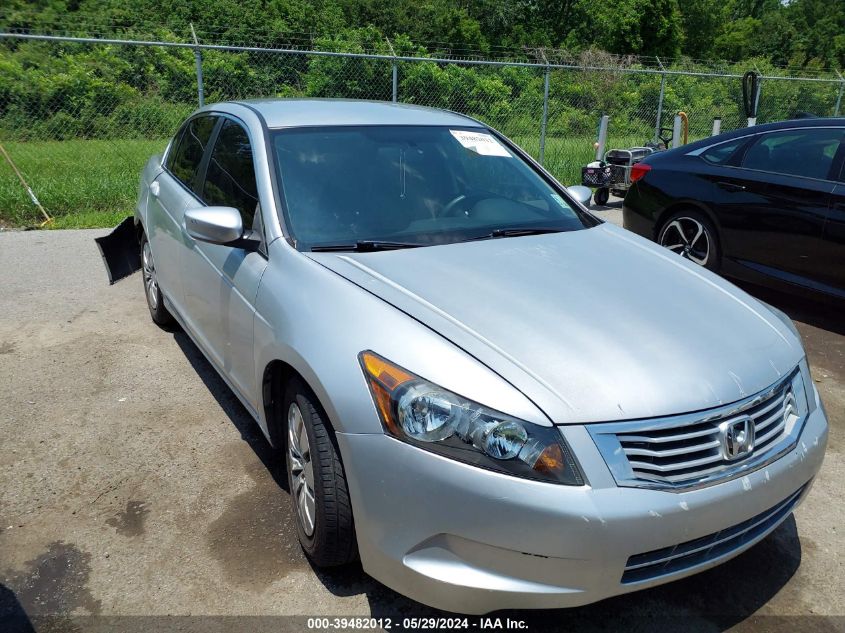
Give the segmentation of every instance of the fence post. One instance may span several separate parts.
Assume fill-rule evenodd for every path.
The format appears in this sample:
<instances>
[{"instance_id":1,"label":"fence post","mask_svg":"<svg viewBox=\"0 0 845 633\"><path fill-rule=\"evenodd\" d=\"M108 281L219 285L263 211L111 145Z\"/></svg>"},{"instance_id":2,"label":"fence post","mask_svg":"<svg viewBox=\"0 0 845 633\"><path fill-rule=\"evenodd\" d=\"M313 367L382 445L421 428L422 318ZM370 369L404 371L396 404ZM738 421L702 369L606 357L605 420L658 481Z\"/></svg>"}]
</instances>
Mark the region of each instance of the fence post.
<instances>
[{"instance_id":1,"label":"fence post","mask_svg":"<svg viewBox=\"0 0 845 633\"><path fill-rule=\"evenodd\" d=\"M200 48L195 48L194 52L196 72L197 82L198 102L200 107L204 107L204 87L202 69L202 56ZM191 22L190 27L195 46L199 44L193 25Z\"/></svg>"},{"instance_id":2,"label":"fence post","mask_svg":"<svg viewBox=\"0 0 845 633\"><path fill-rule=\"evenodd\" d=\"M661 73L661 78L657 111L655 129L655 141L660 140L660 134L662 115L664 97L666 76L665 73ZM662 63L657 57L657 60L662 70L664 70Z\"/></svg>"},{"instance_id":3,"label":"fence post","mask_svg":"<svg viewBox=\"0 0 845 633\"><path fill-rule=\"evenodd\" d=\"M841 103L843 94L843 89L845 89L845 79L837 70L837 74L840 79L840 83L839 90L835 106L834 116L837 117L839 116Z\"/></svg>"},{"instance_id":4,"label":"fence post","mask_svg":"<svg viewBox=\"0 0 845 633\"><path fill-rule=\"evenodd\" d=\"M396 53L388 37L385 36L385 40L390 50L390 53L393 58L392 63L392 102L395 103L398 101L398 64L396 58Z\"/></svg>"},{"instance_id":5,"label":"fence post","mask_svg":"<svg viewBox=\"0 0 845 633\"><path fill-rule=\"evenodd\" d=\"M549 91L550 85L550 68L546 66L544 74L544 93L539 148L539 164L544 165L545 146L546 138L548 114Z\"/></svg>"},{"instance_id":6,"label":"fence post","mask_svg":"<svg viewBox=\"0 0 845 633\"><path fill-rule=\"evenodd\" d=\"M194 51L195 60L197 81L198 100L200 108L204 106L204 89L202 69L202 56L199 50Z\"/></svg>"}]
</instances>

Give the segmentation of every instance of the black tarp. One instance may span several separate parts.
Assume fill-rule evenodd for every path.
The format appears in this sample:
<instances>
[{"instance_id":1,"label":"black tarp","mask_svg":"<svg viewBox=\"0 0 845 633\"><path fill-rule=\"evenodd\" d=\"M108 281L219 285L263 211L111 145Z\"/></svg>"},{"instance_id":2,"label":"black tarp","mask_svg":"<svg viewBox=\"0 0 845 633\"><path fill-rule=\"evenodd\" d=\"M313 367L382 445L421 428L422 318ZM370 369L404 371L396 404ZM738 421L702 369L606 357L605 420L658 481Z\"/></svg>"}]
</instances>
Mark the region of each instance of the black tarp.
<instances>
[{"instance_id":1,"label":"black tarp","mask_svg":"<svg viewBox=\"0 0 845 633\"><path fill-rule=\"evenodd\" d=\"M95 239L108 274L110 285L130 275L142 267L136 230L133 216L129 216L114 228L110 234Z\"/></svg>"}]
</instances>

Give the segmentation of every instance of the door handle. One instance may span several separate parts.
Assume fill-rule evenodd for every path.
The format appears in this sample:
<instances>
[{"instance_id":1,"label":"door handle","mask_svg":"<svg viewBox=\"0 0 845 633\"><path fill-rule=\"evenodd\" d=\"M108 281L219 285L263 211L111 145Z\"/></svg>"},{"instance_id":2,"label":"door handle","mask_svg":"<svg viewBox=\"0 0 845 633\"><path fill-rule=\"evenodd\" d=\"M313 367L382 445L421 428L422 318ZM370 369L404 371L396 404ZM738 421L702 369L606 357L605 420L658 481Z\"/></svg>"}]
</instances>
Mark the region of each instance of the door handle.
<instances>
[{"instance_id":1,"label":"door handle","mask_svg":"<svg viewBox=\"0 0 845 633\"><path fill-rule=\"evenodd\" d=\"M160 185L158 181L153 181L150 185L149 189L150 193L154 198L158 198L160 194Z\"/></svg>"},{"instance_id":2,"label":"door handle","mask_svg":"<svg viewBox=\"0 0 845 633\"><path fill-rule=\"evenodd\" d=\"M739 184L731 182L719 181L716 185L723 189L728 191L737 192L746 190L746 186Z\"/></svg>"}]
</instances>

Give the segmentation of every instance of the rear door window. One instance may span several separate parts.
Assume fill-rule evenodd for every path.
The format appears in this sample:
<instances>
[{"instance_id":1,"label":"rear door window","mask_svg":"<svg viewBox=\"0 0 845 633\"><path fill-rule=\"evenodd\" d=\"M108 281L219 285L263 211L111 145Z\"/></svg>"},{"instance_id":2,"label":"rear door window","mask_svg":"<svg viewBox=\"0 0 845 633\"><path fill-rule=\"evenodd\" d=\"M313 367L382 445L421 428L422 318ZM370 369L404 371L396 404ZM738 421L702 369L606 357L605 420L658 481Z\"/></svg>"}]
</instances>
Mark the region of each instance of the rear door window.
<instances>
[{"instance_id":1,"label":"rear door window","mask_svg":"<svg viewBox=\"0 0 845 633\"><path fill-rule=\"evenodd\" d=\"M210 116L199 116L188 122L184 128L180 139L171 157L169 156L167 166L175 177L191 190L195 190L197 175L204 152L218 117Z\"/></svg>"},{"instance_id":2,"label":"rear door window","mask_svg":"<svg viewBox=\"0 0 845 633\"><path fill-rule=\"evenodd\" d=\"M742 168L817 179L829 179L834 159L845 134L844 128L808 128L804 129L773 132L760 135L747 150L742 162Z\"/></svg>"},{"instance_id":3,"label":"rear door window","mask_svg":"<svg viewBox=\"0 0 845 633\"><path fill-rule=\"evenodd\" d=\"M700 154L707 162L718 165L727 165L738 149L749 140L745 137L716 145L707 149Z\"/></svg>"},{"instance_id":4,"label":"rear door window","mask_svg":"<svg viewBox=\"0 0 845 633\"><path fill-rule=\"evenodd\" d=\"M233 207L241 213L244 228L252 228L258 202L255 173L251 145L247 132L243 127L234 121L226 118L218 134L208 166L202 192L202 198L209 205L215 205Z\"/></svg>"}]
</instances>

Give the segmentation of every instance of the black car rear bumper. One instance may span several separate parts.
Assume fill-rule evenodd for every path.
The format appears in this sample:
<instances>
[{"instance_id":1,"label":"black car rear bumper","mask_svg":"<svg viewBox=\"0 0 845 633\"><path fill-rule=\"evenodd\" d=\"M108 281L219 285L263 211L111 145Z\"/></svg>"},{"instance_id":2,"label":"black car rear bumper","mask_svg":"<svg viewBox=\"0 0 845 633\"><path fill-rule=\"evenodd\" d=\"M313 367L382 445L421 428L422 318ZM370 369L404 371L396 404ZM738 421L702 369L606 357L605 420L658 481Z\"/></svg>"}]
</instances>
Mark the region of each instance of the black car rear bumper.
<instances>
[{"instance_id":1,"label":"black car rear bumper","mask_svg":"<svg viewBox=\"0 0 845 633\"><path fill-rule=\"evenodd\" d=\"M652 241L656 239L654 223L650 218L645 217L626 204L623 204L623 226L628 230Z\"/></svg>"}]
</instances>

